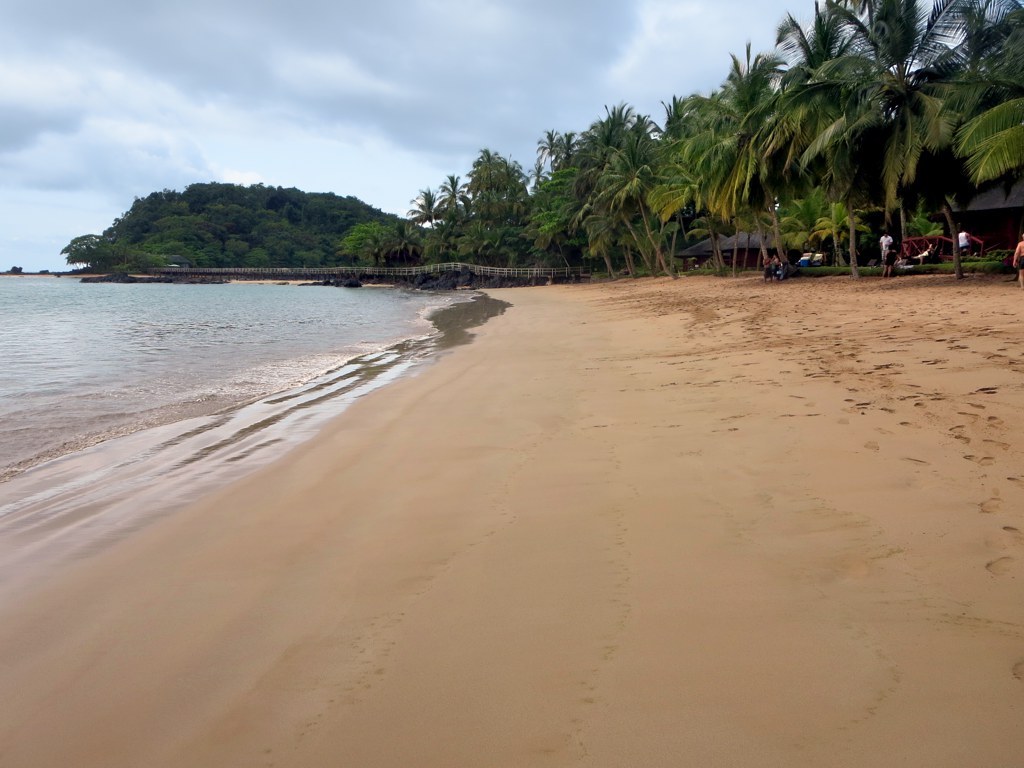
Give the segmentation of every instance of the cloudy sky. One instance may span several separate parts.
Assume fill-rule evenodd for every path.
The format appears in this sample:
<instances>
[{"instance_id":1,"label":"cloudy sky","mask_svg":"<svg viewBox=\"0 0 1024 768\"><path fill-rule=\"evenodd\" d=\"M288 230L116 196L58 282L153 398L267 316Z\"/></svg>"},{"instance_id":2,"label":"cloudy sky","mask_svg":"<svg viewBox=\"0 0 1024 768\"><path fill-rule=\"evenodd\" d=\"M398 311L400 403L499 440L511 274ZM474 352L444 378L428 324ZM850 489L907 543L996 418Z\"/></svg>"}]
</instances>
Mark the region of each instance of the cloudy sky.
<instances>
[{"instance_id":1,"label":"cloudy sky","mask_svg":"<svg viewBox=\"0 0 1024 768\"><path fill-rule=\"evenodd\" d=\"M355 196L383 210L404 215L420 189L437 187L448 173L463 175L484 146L532 167L538 139L549 129L582 131L610 105L625 102L660 121L663 100L716 88L728 71L730 51L741 54L748 40L755 51L771 49L777 24L788 10L803 21L813 13L813 0L306 0L294 3L247 0L178 0L174 3L131 0L0 0L0 272L16 265L29 270L66 268L59 251L76 235L101 232L130 207L135 197L206 181L261 183Z\"/></svg>"}]
</instances>

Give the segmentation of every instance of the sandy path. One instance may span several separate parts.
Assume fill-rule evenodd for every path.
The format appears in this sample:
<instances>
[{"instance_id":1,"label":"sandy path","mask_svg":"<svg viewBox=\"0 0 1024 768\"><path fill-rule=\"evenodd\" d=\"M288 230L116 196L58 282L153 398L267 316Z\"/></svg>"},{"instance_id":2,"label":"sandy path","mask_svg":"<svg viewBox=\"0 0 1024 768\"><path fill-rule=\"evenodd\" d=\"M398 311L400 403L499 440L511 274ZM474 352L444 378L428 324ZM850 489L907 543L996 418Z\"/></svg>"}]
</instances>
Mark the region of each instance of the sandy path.
<instances>
[{"instance_id":1,"label":"sandy path","mask_svg":"<svg viewBox=\"0 0 1024 768\"><path fill-rule=\"evenodd\" d=\"M0 618L0 766L341 766L1015 765L1024 761L1024 471L1017 467L1024 400L1024 296L1004 280L915 281L658 281L494 292L515 306L435 366L361 400L322 436L272 468L61 573Z\"/></svg>"}]
</instances>

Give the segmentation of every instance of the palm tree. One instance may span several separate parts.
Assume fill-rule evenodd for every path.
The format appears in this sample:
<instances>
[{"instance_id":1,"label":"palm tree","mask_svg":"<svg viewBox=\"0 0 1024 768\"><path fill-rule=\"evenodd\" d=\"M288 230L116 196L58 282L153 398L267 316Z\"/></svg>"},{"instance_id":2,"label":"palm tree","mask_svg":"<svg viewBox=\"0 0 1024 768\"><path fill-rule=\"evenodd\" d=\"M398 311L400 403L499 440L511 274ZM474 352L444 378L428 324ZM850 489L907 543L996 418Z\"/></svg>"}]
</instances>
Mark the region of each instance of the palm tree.
<instances>
[{"instance_id":1,"label":"palm tree","mask_svg":"<svg viewBox=\"0 0 1024 768\"><path fill-rule=\"evenodd\" d=\"M828 206L824 191L819 187L811 189L804 197L789 201L781 207L780 228L784 244L788 248L794 248L802 251L809 247L818 247L822 239L817 230L817 223L826 213Z\"/></svg>"},{"instance_id":2,"label":"palm tree","mask_svg":"<svg viewBox=\"0 0 1024 768\"><path fill-rule=\"evenodd\" d=\"M593 202L597 208L618 215L628 231L649 269L657 268L669 276L673 274L665 258L663 245L664 239L664 222L656 229L657 219L652 214L647 200L648 196L657 185L656 156L657 145L650 133L650 124L648 120L646 125L630 131L622 147L613 152L604 171L599 178ZM632 221L638 216L643 229L638 232Z\"/></svg>"},{"instance_id":3,"label":"palm tree","mask_svg":"<svg viewBox=\"0 0 1024 768\"><path fill-rule=\"evenodd\" d=\"M466 184L461 182L460 177L456 175L448 175L439 188L438 205L440 211L446 217L450 217L457 220L468 212L469 202Z\"/></svg>"},{"instance_id":4,"label":"palm tree","mask_svg":"<svg viewBox=\"0 0 1024 768\"><path fill-rule=\"evenodd\" d=\"M833 248L833 258L836 266L846 261L843 253L843 244L849 242L851 233L869 232L868 226L854 217L852 221L845 203L837 201L831 203L826 211L815 223L812 235L822 242L827 239L831 239Z\"/></svg>"},{"instance_id":5,"label":"palm tree","mask_svg":"<svg viewBox=\"0 0 1024 768\"><path fill-rule=\"evenodd\" d=\"M559 149L561 142L561 135L556 130L547 130L545 134L537 143L537 149L538 161L542 164L547 163L553 165L559 153Z\"/></svg>"},{"instance_id":6,"label":"palm tree","mask_svg":"<svg viewBox=\"0 0 1024 768\"><path fill-rule=\"evenodd\" d=\"M787 183L787 174L782 155L773 151L771 127L776 122L777 88L781 73L782 59L772 54L760 53L752 57L749 43L744 61L733 54L730 72L719 91L706 98L694 97L698 106L698 132L682 141L684 159L691 164L701 184L703 197L709 210L720 219L727 221L756 210L766 212L771 220L775 243L780 256L785 258L776 210L777 200Z\"/></svg>"},{"instance_id":7,"label":"palm tree","mask_svg":"<svg viewBox=\"0 0 1024 768\"><path fill-rule=\"evenodd\" d=\"M962 10L965 0L936 0L928 12L918 0L866 0L852 4L831 4L851 38L851 51L819 67L818 76L838 84L845 96L843 117L836 127L837 139L866 153L880 157L879 184L886 218L901 207L904 196L914 187L923 157L934 162L951 143L958 118L942 98L942 87L953 79L955 62L951 52L962 39ZM958 253L954 257L957 276L962 277Z\"/></svg>"},{"instance_id":8,"label":"palm tree","mask_svg":"<svg viewBox=\"0 0 1024 768\"><path fill-rule=\"evenodd\" d=\"M406 265L415 265L420 263L420 258L423 253L423 240L418 228L403 220L398 220L388 235L384 243L385 255L385 262Z\"/></svg>"},{"instance_id":9,"label":"palm tree","mask_svg":"<svg viewBox=\"0 0 1024 768\"><path fill-rule=\"evenodd\" d=\"M1024 83L1020 77L1024 67L1024 10L1019 2L1008 0L1003 2L979 0L968 7L964 50L961 55L966 62L958 90L967 98L966 111L974 115L959 130L956 139L956 152L966 159L971 178L975 184L991 181L1024 170Z\"/></svg>"},{"instance_id":10,"label":"palm tree","mask_svg":"<svg viewBox=\"0 0 1024 768\"><path fill-rule=\"evenodd\" d=\"M429 188L424 188L419 194L411 203L415 207L408 211L407 215L414 223L430 227L432 227L439 214L440 207L436 193Z\"/></svg>"}]
</instances>

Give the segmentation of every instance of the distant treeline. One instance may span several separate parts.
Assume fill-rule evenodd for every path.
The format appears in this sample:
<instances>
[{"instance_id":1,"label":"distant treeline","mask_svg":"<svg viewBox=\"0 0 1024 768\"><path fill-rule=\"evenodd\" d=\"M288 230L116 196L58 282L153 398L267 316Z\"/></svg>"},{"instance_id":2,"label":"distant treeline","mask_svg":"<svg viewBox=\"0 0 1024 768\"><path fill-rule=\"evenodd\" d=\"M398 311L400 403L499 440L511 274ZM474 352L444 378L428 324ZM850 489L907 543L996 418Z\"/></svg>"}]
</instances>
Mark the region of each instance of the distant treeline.
<instances>
[{"instance_id":1,"label":"distant treeline","mask_svg":"<svg viewBox=\"0 0 1024 768\"><path fill-rule=\"evenodd\" d=\"M345 237L364 230L391 229L401 221L351 196L343 197L328 193L309 193L295 189L260 185L246 186L222 183L202 183L188 186L183 192L164 190L135 200L131 208L100 235L90 234L77 237L62 250L68 264L96 271L141 270L154 266L185 263L203 267L308 267L356 264L360 253Z\"/></svg>"}]
</instances>

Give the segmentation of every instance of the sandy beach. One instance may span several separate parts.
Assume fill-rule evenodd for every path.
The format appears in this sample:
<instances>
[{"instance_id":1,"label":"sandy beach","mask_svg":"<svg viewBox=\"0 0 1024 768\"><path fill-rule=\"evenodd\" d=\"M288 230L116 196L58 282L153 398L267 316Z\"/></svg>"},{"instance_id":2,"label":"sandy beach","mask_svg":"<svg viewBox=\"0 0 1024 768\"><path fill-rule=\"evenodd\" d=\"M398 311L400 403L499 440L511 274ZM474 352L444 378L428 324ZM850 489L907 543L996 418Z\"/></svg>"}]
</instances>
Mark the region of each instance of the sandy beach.
<instances>
[{"instance_id":1,"label":"sandy beach","mask_svg":"<svg viewBox=\"0 0 1024 768\"><path fill-rule=\"evenodd\" d=\"M449 767L454 766L1007 766L1024 764L1024 472L1016 463L1024 444L1024 294L1002 277L859 280L661 279L487 292L512 306L434 364L359 400L320 435L259 472L62 569L0 610L0 761L4 768L215 766Z\"/></svg>"}]
</instances>

